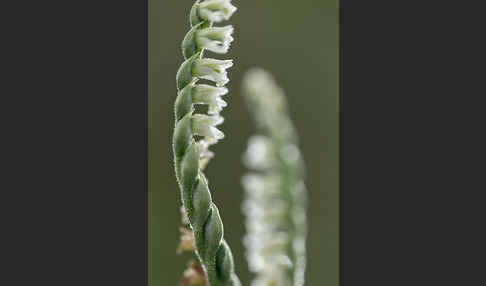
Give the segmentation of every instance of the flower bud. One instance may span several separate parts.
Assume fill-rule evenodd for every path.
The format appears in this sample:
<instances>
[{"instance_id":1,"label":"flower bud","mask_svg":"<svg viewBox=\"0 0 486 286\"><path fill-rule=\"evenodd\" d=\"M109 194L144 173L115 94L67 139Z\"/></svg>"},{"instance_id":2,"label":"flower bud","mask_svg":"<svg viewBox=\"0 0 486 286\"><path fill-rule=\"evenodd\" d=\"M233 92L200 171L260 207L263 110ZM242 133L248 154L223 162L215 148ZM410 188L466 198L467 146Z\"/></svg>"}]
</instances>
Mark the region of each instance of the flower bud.
<instances>
[{"instance_id":1,"label":"flower bud","mask_svg":"<svg viewBox=\"0 0 486 286\"><path fill-rule=\"evenodd\" d=\"M198 6L198 14L200 18L213 22L219 22L224 20L228 20L237 9L236 7L231 4L231 0L208 0L201 2Z\"/></svg>"}]
</instances>

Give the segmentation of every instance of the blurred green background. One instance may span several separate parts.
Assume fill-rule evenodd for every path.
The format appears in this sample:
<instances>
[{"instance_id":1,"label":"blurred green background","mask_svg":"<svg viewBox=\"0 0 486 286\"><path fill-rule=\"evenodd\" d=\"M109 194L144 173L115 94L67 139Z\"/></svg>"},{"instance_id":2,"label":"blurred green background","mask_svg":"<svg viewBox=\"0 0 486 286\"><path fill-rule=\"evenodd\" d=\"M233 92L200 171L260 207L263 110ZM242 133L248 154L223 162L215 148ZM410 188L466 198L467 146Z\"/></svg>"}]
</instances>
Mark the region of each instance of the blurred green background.
<instances>
[{"instance_id":1,"label":"blurred green background","mask_svg":"<svg viewBox=\"0 0 486 286\"><path fill-rule=\"evenodd\" d=\"M245 148L247 138L254 130L241 94L241 79L247 68L259 66L271 71L287 94L291 116L300 134L300 144L308 169L306 184L309 190L309 207L308 211L309 229L307 246L308 252L306 285L321 286L338 286L338 5L337 0L302 0L296 1L276 0L245 0L232 2L239 9L230 20L219 25L232 24L235 28L234 41L229 53L225 55L206 54L210 57L222 59L234 59L234 65L229 71L230 83L226 86L231 90L225 98L229 105L221 112L226 120L220 127L227 137L211 148L217 154L206 170L215 202L218 206L225 226L225 236L232 249L235 259L236 271L244 285L249 285L251 279L244 253L242 241L245 231L240 205L243 195L240 179L245 170L241 163L241 155ZM177 255L175 251L179 241L180 207L179 191L174 174L171 141L174 123L173 104L176 97L175 73L183 60L180 49L180 43L189 29L188 14L194 0L149 0L149 219L149 286L177 285L190 255Z\"/></svg>"}]
</instances>

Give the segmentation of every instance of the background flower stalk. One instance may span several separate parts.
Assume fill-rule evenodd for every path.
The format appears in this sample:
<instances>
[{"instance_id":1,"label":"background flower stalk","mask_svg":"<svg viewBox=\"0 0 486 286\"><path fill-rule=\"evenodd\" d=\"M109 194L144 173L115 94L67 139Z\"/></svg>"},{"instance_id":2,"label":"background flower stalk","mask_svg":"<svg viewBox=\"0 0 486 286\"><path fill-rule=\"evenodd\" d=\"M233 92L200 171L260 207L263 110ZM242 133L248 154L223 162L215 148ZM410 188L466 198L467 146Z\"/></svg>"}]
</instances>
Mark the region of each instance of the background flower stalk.
<instances>
[{"instance_id":1,"label":"background flower stalk","mask_svg":"<svg viewBox=\"0 0 486 286\"><path fill-rule=\"evenodd\" d=\"M250 270L257 275L251 285L256 286L304 286L304 278L306 258L305 250L306 228L306 189L304 183L304 163L298 145L296 130L289 117L284 94L271 75L262 69L252 69L246 75L243 81L244 92L246 101L256 125L258 134L249 138L247 150L243 158L244 165L253 170L242 177L242 183L245 190L245 200L242 207L246 217L247 234L244 239Z\"/></svg>"}]
</instances>

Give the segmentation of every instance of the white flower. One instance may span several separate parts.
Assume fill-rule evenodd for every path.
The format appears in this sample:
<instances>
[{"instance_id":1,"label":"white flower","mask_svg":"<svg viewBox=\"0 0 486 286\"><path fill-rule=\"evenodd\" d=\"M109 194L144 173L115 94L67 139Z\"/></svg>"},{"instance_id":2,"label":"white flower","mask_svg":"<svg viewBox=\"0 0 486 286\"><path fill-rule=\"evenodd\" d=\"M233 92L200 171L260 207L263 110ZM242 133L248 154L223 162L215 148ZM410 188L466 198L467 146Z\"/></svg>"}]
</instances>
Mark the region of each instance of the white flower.
<instances>
[{"instance_id":1,"label":"white flower","mask_svg":"<svg viewBox=\"0 0 486 286\"><path fill-rule=\"evenodd\" d=\"M199 15L200 17L213 22L219 22L223 20L228 20L237 9L236 7L231 4L231 0L207 0L200 3L198 9L199 7Z\"/></svg>"},{"instance_id":2,"label":"white flower","mask_svg":"<svg viewBox=\"0 0 486 286\"><path fill-rule=\"evenodd\" d=\"M277 85L273 76L264 70L259 68L251 68L247 75L243 80L243 84L246 90L247 96L251 97L251 100L255 102L259 106L264 107L269 111L264 114L272 113L270 115L279 114L286 111L287 105L286 107L285 95L282 89Z\"/></svg>"},{"instance_id":3,"label":"white flower","mask_svg":"<svg viewBox=\"0 0 486 286\"><path fill-rule=\"evenodd\" d=\"M201 170L203 170L209 162L214 156L214 153L208 149L211 144L209 143L217 142L217 140L211 139L208 137L204 138L206 139L199 140L196 144L198 151L200 155L200 160L199 162Z\"/></svg>"},{"instance_id":4,"label":"white flower","mask_svg":"<svg viewBox=\"0 0 486 286\"><path fill-rule=\"evenodd\" d=\"M224 86L229 80L227 74L226 69L231 67L233 64L232 60L222 60L207 58L199 59L195 60L193 70L194 76L204 79L210 80L215 82L218 87Z\"/></svg>"},{"instance_id":5,"label":"white flower","mask_svg":"<svg viewBox=\"0 0 486 286\"><path fill-rule=\"evenodd\" d=\"M218 114L223 108L227 106L227 103L220 97L228 93L228 89L223 87L216 87L209 85L204 84L200 84L193 87L193 103L198 104L208 104L209 106L208 114Z\"/></svg>"},{"instance_id":6,"label":"white flower","mask_svg":"<svg viewBox=\"0 0 486 286\"><path fill-rule=\"evenodd\" d=\"M259 204L267 204L266 200L281 196L281 192L282 186L281 187L282 177L277 174L267 174L255 173L251 172L244 175L242 178L241 182L245 189L249 200Z\"/></svg>"},{"instance_id":7,"label":"white flower","mask_svg":"<svg viewBox=\"0 0 486 286\"><path fill-rule=\"evenodd\" d=\"M262 170L267 169L275 165L275 157L272 153L274 152L271 144L266 136L260 135L253 135L248 141L248 147L244 155L243 160L246 166L258 170Z\"/></svg>"},{"instance_id":8,"label":"white flower","mask_svg":"<svg viewBox=\"0 0 486 286\"><path fill-rule=\"evenodd\" d=\"M297 164L300 157L300 152L298 148L294 145L292 144L287 144L281 148L280 153L281 151L281 156L285 161L288 165L292 166Z\"/></svg>"},{"instance_id":9,"label":"white flower","mask_svg":"<svg viewBox=\"0 0 486 286\"><path fill-rule=\"evenodd\" d=\"M268 176L258 173L248 173L243 176L241 181L243 185L247 192L247 194L253 198L258 198L257 202L260 203L260 199L264 198L270 194L274 194L275 190L279 190L280 177L274 177Z\"/></svg>"},{"instance_id":10,"label":"white flower","mask_svg":"<svg viewBox=\"0 0 486 286\"><path fill-rule=\"evenodd\" d=\"M223 122L224 118L218 115L212 116L201 114L195 114L192 118L192 125L193 133L197 135L210 137L218 140L224 138L224 133L219 130L215 127Z\"/></svg>"},{"instance_id":11,"label":"white flower","mask_svg":"<svg viewBox=\"0 0 486 286\"><path fill-rule=\"evenodd\" d=\"M300 284L295 284L291 281L289 279L283 272L283 270L277 266L273 265L268 265L265 269L265 273L263 274L258 275L255 280L252 281L251 286L272 286L276 285L281 286L287 286L298 285Z\"/></svg>"},{"instance_id":12,"label":"white flower","mask_svg":"<svg viewBox=\"0 0 486 286\"><path fill-rule=\"evenodd\" d=\"M198 46L209 50L216 53L226 53L230 47L230 43L235 39L231 36L234 30L233 26L229 25L222 27L213 27L205 28L197 30L195 39Z\"/></svg>"},{"instance_id":13,"label":"white flower","mask_svg":"<svg viewBox=\"0 0 486 286\"><path fill-rule=\"evenodd\" d=\"M214 153L212 152L208 149L210 145L208 142L209 141L202 139L204 140L199 140L196 144L197 147L200 154L201 158L206 158L210 159L214 157Z\"/></svg>"}]
</instances>

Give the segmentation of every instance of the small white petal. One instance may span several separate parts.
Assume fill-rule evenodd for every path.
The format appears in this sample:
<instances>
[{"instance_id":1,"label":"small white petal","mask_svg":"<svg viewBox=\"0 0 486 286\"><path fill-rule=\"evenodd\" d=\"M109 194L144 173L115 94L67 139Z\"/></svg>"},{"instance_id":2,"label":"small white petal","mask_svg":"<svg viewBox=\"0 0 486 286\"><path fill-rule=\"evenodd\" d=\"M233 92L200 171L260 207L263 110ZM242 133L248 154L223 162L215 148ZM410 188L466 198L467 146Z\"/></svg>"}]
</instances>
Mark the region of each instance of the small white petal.
<instances>
[{"instance_id":1,"label":"small white petal","mask_svg":"<svg viewBox=\"0 0 486 286\"><path fill-rule=\"evenodd\" d=\"M232 66L233 66L233 64L232 60L222 60L209 58L205 58L203 59L199 59L196 63L196 64L199 63L200 65L207 66L207 67L221 72Z\"/></svg>"},{"instance_id":2,"label":"small white petal","mask_svg":"<svg viewBox=\"0 0 486 286\"><path fill-rule=\"evenodd\" d=\"M204 100L205 97L209 97L214 98L227 94L228 90L227 88L221 87L215 87L210 85L202 84L198 84L193 87L194 98L201 99L199 100Z\"/></svg>"},{"instance_id":3,"label":"small white petal","mask_svg":"<svg viewBox=\"0 0 486 286\"><path fill-rule=\"evenodd\" d=\"M193 121L196 121L198 125L199 124L205 124L213 126L215 126L219 125L224 122L224 118L223 117L218 115L214 116L210 116L202 114L194 114L193 117Z\"/></svg>"},{"instance_id":4,"label":"small white petal","mask_svg":"<svg viewBox=\"0 0 486 286\"><path fill-rule=\"evenodd\" d=\"M219 98L217 99L216 100L216 104L212 104L210 105L208 110L208 114L219 114L223 108L227 106L227 103L223 100Z\"/></svg>"},{"instance_id":5,"label":"small white petal","mask_svg":"<svg viewBox=\"0 0 486 286\"><path fill-rule=\"evenodd\" d=\"M215 144L219 141L218 140L212 137L205 137L204 140L208 146L210 146Z\"/></svg>"}]
</instances>

